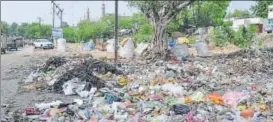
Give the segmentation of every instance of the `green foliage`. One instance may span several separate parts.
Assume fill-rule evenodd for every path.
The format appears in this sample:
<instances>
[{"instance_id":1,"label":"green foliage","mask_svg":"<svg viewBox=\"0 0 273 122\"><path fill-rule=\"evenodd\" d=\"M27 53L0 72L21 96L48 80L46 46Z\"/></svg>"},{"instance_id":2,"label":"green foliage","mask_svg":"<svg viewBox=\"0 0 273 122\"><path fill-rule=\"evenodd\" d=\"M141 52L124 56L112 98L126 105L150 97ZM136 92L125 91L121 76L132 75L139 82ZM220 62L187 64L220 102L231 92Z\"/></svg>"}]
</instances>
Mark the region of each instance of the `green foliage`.
<instances>
[{"instance_id":1,"label":"green foliage","mask_svg":"<svg viewBox=\"0 0 273 122\"><path fill-rule=\"evenodd\" d=\"M273 1L271 0L266 1L258 0L256 4L256 5L251 6L251 11L253 11L253 14L257 17L267 18L268 16L268 6L273 4Z\"/></svg>"},{"instance_id":2,"label":"green foliage","mask_svg":"<svg viewBox=\"0 0 273 122\"><path fill-rule=\"evenodd\" d=\"M188 10L185 11L181 11L177 18L182 25L183 28L189 28L190 25L192 25L196 27L204 27L221 25L226 14L226 10L229 5L229 2L231 1L195 1Z\"/></svg>"},{"instance_id":3,"label":"green foliage","mask_svg":"<svg viewBox=\"0 0 273 122\"><path fill-rule=\"evenodd\" d=\"M17 30L18 24L14 22L13 22L10 27L10 29L11 33L9 34L13 35L17 35Z\"/></svg>"},{"instance_id":4,"label":"green foliage","mask_svg":"<svg viewBox=\"0 0 273 122\"><path fill-rule=\"evenodd\" d=\"M249 11L247 10L239 10L235 9L233 13L228 13L226 16L226 18L247 18L251 17L251 15Z\"/></svg>"},{"instance_id":5,"label":"green foliage","mask_svg":"<svg viewBox=\"0 0 273 122\"><path fill-rule=\"evenodd\" d=\"M73 44L76 40L76 32L74 28L70 27L65 27L67 28L63 28L63 34L65 39L69 42L73 42Z\"/></svg>"},{"instance_id":6,"label":"green foliage","mask_svg":"<svg viewBox=\"0 0 273 122\"><path fill-rule=\"evenodd\" d=\"M46 25L42 24L41 25L38 23L33 23L29 25L27 30L26 33L26 37L29 38L50 38L51 36L52 31L52 27L50 25Z\"/></svg>"},{"instance_id":7,"label":"green foliage","mask_svg":"<svg viewBox=\"0 0 273 122\"><path fill-rule=\"evenodd\" d=\"M17 35L20 36L26 37L27 32L29 25L28 23L23 23L17 27L16 32L17 30Z\"/></svg>"},{"instance_id":8,"label":"green foliage","mask_svg":"<svg viewBox=\"0 0 273 122\"><path fill-rule=\"evenodd\" d=\"M1 21L0 28L2 33L7 33L9 36L10 32L10 26L7 22Z\"/></svg>"},{"instance_id":9,"label":"green foliage","mask_svg":"<svg viewBox=\"0 0 273 122\"><path fill-rule=\"evenodd\" d=\"M223 22L220 26L214 28L211 33L211 39L215 46L219 47L223 47L228 45L227 44L230 42L232 43L233 41L235 32L234 31L231 27L232 23L231 21L225 21L227 22Z\"/></svg>"},{"instance_id":10,"label":"green foliage","mask_svg":"<svg viewBox=\"0 0 273 122\"><path fill-rule=\"evenodd\" d=\"M238 31L239 32L236 32L234 39L234 44L239 47L242 48L250 48L250 47L254 40L253 40L255 36L256 28L254 25L251 25L248 27L241 26Z\"/></svg>"},{"instance_id":11,"label":"green foliage","mask_svg":"<svg viewBox=\"0 0 273 122\"><path fill-rule=\"evenodd\" d=\"M152 36L151 35L138 33L139 34L137 34L131 37L138 43L142 43L140 42L144 43L151 42L152 38Z\"/></svg>"}]
</instances>

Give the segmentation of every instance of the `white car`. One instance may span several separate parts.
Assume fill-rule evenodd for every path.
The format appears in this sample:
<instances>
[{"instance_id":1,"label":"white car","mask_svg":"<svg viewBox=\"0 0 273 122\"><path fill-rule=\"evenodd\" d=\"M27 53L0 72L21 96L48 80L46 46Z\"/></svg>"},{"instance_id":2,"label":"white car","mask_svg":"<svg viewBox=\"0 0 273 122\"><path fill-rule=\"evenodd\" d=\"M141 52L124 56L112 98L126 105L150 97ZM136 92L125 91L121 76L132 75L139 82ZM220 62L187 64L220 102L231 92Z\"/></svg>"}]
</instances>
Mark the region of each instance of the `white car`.
<instances>
[{"instance_id":1,"label":"white car","mask_svg":"<svg viewBox=\"0 0 273 122\"><path fill-rule=\"evenodd\" d=\"M52 42L51 42L47 39L38 39L33 42L35 49L37 48L46 49L53 49L54 47Z\"/></svg>"}]
</instances>

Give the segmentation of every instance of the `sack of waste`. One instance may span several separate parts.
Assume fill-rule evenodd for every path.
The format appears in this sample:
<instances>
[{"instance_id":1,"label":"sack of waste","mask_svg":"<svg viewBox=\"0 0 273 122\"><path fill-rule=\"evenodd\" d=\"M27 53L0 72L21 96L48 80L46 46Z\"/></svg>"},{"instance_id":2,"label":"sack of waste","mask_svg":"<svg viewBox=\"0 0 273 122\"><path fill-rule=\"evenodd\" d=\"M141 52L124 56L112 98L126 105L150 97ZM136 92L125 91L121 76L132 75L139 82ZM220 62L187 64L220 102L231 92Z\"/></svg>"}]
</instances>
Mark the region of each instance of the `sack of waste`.
<instances>
[{"instance_id":1,"label":"sack of waste","mask_svg":"<svg viewBox=\"0 0 273 122\"><path fill-rule=\"evenodd\" d=\"M213 55L210 53L209 54L208 47L205 41L203 41L197 40L196 47L196 49L198 56L203 57L209 57Z\"/></svg>"}]
</instances>

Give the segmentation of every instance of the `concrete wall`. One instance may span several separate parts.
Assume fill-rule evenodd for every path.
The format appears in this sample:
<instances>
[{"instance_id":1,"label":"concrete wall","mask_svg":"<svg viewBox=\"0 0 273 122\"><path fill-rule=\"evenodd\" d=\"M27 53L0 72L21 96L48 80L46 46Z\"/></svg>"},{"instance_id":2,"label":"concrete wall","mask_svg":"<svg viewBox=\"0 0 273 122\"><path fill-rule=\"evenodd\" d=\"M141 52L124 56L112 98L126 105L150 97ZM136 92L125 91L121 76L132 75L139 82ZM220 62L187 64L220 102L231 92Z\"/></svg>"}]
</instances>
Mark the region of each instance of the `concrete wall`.
<instances>
[{"instance_id":1,"label":"concrete wall","mask_svg":"<svg viewBox=\"0 0 273 122\"><path fill-rule=\"evenodd\" d=\"M247 18L245 19L237 19L233 20L233 24L232 26L235 31L236 31L238 30L240 26L245 25L243 26L248 26L250 24L262 24L264 29L268 24L268 20L267 19L259 18Z\"/></svg>"}]
</instances>

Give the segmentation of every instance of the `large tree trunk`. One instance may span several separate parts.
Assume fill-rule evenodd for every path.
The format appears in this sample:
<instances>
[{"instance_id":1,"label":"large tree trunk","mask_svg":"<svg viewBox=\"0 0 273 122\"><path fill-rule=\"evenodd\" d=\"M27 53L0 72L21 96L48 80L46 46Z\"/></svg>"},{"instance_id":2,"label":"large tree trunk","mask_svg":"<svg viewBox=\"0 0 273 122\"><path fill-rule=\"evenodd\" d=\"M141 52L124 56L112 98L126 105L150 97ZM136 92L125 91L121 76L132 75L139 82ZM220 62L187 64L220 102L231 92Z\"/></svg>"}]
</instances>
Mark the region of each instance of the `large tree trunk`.
<instances>
[{"instance_id":1,"label":"large tree trunk","mask_svg":"<svg viewBox=\"0 0 273 122\"><path fill-rule=\"evenodd\" d=\"M166 22L158 21L160 22L152 22L153 29L152 40L149 48L146 49L142 54L142 56L144 59L152 61L160 59L163 60L167 60L168 58L168 45L166 31Z\"/></svg>"}]
</instances>

